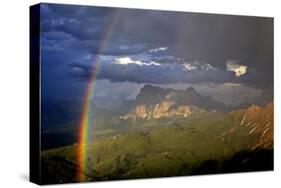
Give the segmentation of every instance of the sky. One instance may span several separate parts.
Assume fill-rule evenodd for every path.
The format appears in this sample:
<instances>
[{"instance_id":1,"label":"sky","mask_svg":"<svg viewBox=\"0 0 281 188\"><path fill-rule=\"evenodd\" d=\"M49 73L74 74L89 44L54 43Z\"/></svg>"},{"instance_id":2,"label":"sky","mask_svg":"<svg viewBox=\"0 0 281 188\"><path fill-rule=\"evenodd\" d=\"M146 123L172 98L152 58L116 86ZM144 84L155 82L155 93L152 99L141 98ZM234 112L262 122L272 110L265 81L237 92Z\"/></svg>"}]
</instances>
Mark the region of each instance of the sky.
<instances>
[{"instance_id":1,"label":"sky","mask_svg":"<svg viewBox=\"0 0 281 188\"><path fill-rule=\"evenodd\" d=\"M87 85L94 71L98 71L94 96L102 101L112 101L117 100L122 101L134 99L138 93L140 88L147 84L151 84L166 88L185 89L192 86L202 95L210 96L229 105L236 105L247 102L254 103L273 100L273 18L191 13L181 12L114 8L49 4L41 4L41 50L42 94L44 99L73 100L83 100ZM93 70L93 64L100 62L99 70Z\"/></svg>"}]
</instances>

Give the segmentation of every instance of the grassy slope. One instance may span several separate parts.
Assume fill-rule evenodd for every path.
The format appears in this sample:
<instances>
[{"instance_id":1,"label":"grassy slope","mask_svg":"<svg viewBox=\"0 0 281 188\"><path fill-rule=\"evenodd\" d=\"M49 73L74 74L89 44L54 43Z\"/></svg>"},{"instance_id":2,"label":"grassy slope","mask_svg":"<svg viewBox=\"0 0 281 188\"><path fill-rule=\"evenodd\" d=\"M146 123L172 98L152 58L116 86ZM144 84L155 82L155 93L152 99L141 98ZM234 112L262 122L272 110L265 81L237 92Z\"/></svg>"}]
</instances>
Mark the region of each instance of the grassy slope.
<instances>
[{"instance_id":1,"label":"grassy slope","mask_svg":"<svg viewBox=\"0 0 281 188\"><path fill-rule=\"evenodd\" d=\"M237 153L244 151L250 151L260 140L263 129L249 134L253 129L255 122L245 122L245 126L240 125L244 115L244 111L239 111L235 113L230 113L224 116L215 115L192 119L179 119L171 121L171 119L155 120L144 122L139 122L129 131L121 134L117 131L109 130L92 134L111 135L104 139L98 139L89 144L87 148L90 155L87 160L88 165L88 169L84 172L88 181L95 180L122 179L152 177L181 175L196 174L204 173L205 165L211 174L213 166L215 166L215 172L224 172L224 162L230 159ZM59 181L64 182L75 182L76 152L75 154L76 146L70 146L46 151L42 152L42 160L47 169L43 172L46 174L46 182L50 183ZM52 174L56 174L55 178ZM271 118L271 125L273 124ZM269 123L267 121L262 123Z\"/></svg>"}]
</instances>

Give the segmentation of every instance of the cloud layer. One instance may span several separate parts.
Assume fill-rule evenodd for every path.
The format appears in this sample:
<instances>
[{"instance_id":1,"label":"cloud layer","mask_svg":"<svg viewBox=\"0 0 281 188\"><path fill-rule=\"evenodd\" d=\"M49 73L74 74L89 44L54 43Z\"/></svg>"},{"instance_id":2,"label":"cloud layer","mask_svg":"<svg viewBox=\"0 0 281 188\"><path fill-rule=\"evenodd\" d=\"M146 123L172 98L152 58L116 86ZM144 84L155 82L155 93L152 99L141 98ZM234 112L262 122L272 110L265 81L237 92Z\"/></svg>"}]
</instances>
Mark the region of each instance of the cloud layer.
<instances>
[{"instance_id":1,"label":"cloud layer","mask_svg":"<svg viewBox=\"0 0 281 188\"><path fill-rule=\"evenodd\" d=\"M139 84L147 83L158 84L205 84L209 83L221 85L225 83L240 84L248 87L266 91L272 91L273 85L273 19L269 18L242 16L237 16L158 11L99 7L43 4L41 10L41 48L42 70L48 74L45 79L60 78L65 75L64 79L57 80L55 84L67 91L75 93L70 85L79 84L75 88L83 88L90 78L96 63L100 63L97 79L102 80L106 79L112 83L127 82ZM49 87L47 79L46 84L46 91L50 87L55 91L54 85Z\"/></svg>"},{"instance_id":2,"label":"cloud layer","mask_svg":"<svg viewBox=\"0 0 281 188\"><path fill-rule=\"evenodd\" d=\"M247 68L248 68L247 66L236 63L235 61L229 60L226 64L228 72L229 71L230 71L234 72L236 77L239 77L247 73Z\"/></svg>"}]
</instances>

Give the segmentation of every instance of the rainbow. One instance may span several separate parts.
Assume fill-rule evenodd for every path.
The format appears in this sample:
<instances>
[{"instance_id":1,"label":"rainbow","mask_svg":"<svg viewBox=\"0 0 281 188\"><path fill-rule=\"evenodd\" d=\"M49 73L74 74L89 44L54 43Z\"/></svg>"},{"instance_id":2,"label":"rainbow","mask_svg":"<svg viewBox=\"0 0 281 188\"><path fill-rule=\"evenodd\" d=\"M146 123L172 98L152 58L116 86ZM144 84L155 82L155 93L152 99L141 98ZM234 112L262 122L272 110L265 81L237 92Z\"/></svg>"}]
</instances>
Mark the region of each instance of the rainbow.
<instances>
[{"instance_id":1,"label":"rainbow","mask_svg":"<svg viewBox=\"0 0 281 188\"><path fill-rule=\"evenodd\" d=\"M88 132L90 125L91 127L92 107L92 103L95 91L96 80L97 78L101 63L98 54L102 54L103 53L112 34L117 18L118 16L119 18L119 12L117 8L105 28L105 30L103 35L101 38L101 42L96 54L97 54L92 60L93 65L92 67L92 71L89 82L87 84L82 110L82 114L79 126L79 132L77 148L77 179L80 183L81 182L87 181L86 177L87 163L88 159L87 146L89 140L88 136Z\"/></svg>"}]
</instances>

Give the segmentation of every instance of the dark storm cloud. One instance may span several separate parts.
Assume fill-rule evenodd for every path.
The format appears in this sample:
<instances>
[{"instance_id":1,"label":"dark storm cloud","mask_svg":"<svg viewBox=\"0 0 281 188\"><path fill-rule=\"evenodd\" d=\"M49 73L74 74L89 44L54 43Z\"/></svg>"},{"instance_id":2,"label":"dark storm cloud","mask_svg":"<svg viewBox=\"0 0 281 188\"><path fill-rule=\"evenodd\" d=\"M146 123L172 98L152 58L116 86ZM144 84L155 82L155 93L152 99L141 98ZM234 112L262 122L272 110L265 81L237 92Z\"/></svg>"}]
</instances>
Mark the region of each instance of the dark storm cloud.
<instances>
[{"instance_id":1,"label":"dark storm cloud","mask_svg":"<svg viewBox=\"0 0 281 188\"><path fill-rule=\"evenodd\" d=\"M122 40L124 41L111 40L107 42L110 44L106 46L103 50L102 54L107 55L116 55L114 56L121 55L128 55L141 53L145 50L148 50L149 48L146 44L142 43L131 43L133 42ZM100 50L101 46L104 46L103 41L98 40L94 41L90 40L81 40L83 41L77 40L73 40L68 42L68 49L79 50L84 50L94 55L98 54Z\"/></svg>"},{"instance_id":2,"label":"dark storm cloud","mask_svg":"<svg viewBox=\"0 0 281 188\"><path fill-rule=\"evenodd\" d=\"M71 35L79 40L99 40L103 35L104 30L111 18L113 11L109 9L99 8L101 9L90 10L89 11L90 7L84 6L69 6L65 5L45 4L43 7L42 15L43 21L42 19L41 25L42 31L46 32L51 31L60 31Z\"/></svg>"},{"instance_id":3,"label":"dark storm cloud","mask_svg":"<svg viewBox=\"0 0 281 188\"><path fill-rule=\"evenodd\" d=\"M273 82L273 19L269 18L188 13L144 10L117 9L113 8L78 6L54 5L44 5L42 13L42 35L45 40L45 48L84 51L84 54L98 55L100 47L104 41L104 34L109 28L113 30L101 55L109 55L118 57L125 56L144 62L154 61L161 64L170 64L170 66L158 66L118 65L111 63L102 65L100 78L107 78L114 82L121 81L159 83L186 82L196 83L205 82L235 82L247 84L259 88L272 88ZM182 64L196 61L200 64L209 64L217 70L187 72L182 70L182 66L172 65L173 63ZM237 79L232 72L226 71L226 63L230 60L236 60L242 65L247 66L247 73ZM87 79L92 70L87 68L92 66L81 67L82 73L72 73L73 76ZM167 46L167 51L159 52L146 58L150 49L154 49ZM73 69L73 61L67 56L65 62L71 64L67 67ZM83 60L76 60L84 64Z\"/></svg>"}]
</instances>

